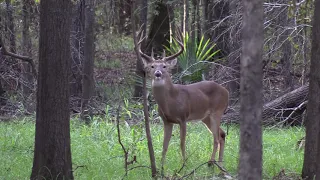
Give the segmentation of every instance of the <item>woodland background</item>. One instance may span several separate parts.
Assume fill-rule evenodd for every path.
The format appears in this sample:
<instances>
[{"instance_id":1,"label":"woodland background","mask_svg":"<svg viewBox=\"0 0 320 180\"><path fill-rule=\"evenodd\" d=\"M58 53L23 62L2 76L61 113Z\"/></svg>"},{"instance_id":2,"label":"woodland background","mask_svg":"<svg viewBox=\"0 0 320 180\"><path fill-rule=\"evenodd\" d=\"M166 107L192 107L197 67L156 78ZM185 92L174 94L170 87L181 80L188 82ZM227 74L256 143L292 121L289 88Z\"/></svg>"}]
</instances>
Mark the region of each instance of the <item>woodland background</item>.
<instances>
[{"instance_id":1,"label":"woodland background","mask_svg":"<svg viewBox=\"0 0 320 180\"><path fill-rule=\"evenodd\" d=\"M69 110L71 116L88 124L97 116L111 115L115 121L119 111L119 105L123 106L123 121L128 124L136 124L143 121L142 86L144 75L142 64L136 57L133 38L140 28L146 37L142 47L143 51L149 55L153 49L156 56L161 56L163 49L167 49L167 54L173 53L176 49L176 45L170 37L175 36L175 27L181 28L186 46L186 51L179 59L179 65L172 76L176 83L187 84L203 79L216 81L226 87L230 92L231 96L227 113L223 118L224 122L239 123L240 69L241 46L242 14L243 6L241 1L231 0L162 0L98 0L94 1L78 0L72 2L72 6L68 6L71 16L70 46L71 60L67 75L70 93ZM310 72L312 23L314 8L314 0L271 0L263 2L263 12L264 16L263 27L264 38L262 63L263 67L263 103L262 120L264 124L272 127L295 126L305 125L305 112L307 106ZM6 121L27 116L35 117L37 99L36 90L39 82L46 72L51 73L60 69L43 63L46 70L39 75L37 71L40 65L39 59L40 25L40 1L24 0L19 1L11 0L0 1L0 45L1 49L0 58L0 109L1 121ZM151 121L158 122L159 118L155 110L156 106L150 93L149 100L149 109L151 116ZM48 19L53 18L55 14L59 15L62 11L53 7L48 13ZM47 79L41 83L55 84L54 79ZM45 101L47 97L38 97Z\"/></svg>"}]
</instances>

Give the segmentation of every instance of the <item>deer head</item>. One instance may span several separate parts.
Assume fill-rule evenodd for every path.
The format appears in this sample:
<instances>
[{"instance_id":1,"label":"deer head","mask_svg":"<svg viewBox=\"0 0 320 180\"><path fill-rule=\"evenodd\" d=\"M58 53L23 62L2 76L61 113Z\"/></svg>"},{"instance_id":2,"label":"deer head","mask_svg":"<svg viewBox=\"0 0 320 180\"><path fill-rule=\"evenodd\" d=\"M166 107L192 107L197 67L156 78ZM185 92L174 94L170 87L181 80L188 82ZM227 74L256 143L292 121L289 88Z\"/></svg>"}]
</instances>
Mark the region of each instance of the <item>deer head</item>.
<instances>
[{"instance_id":1,"label":"deer head","mask_svg":"<svg viewBox=\"0 0 320 180\"><path fill-rule=\"evenodd\" d=\"M170 74L171 70L173 69L177 62L177 57L184 51L184 47L182 43L180 41L176 40L180 46L180 50L175 54L166 57L165 50L163 52L162 58L160 59L156 59L155 60L153 50L150 57L141 51L141 41L142 43L143 39L141 36L139 43L138 41L137 47L143 63L145 70L148 75L152 80L152 84L153 86L164 85L167 81L171 81Z\"/></svg>"}]
</instances>

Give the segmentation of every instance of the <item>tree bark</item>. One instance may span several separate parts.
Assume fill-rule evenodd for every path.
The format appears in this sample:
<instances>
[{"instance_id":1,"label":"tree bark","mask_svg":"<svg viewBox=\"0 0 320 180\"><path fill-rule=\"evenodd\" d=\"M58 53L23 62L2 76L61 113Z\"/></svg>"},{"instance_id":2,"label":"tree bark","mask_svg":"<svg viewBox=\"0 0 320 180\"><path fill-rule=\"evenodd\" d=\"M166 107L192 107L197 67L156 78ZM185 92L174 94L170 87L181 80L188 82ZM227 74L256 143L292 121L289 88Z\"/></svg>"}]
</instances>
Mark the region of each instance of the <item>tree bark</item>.
<instances>
[{"instance_id":1,"label":"tree bark","mask_svg":"<svg viewBox=\"0 0 320 180\"><path fill-rule=\"evenodd\" d=\"M230 104L233 104L233 102L237 102L239 99L239 93L240 85L239 81L240 77L240 54L241 44L240 46L241 39L239 31L241 31L241 24L241 16L238 12L240 8L239 7L241 2L237 1L230 1L229 4L229 8L231 16L229 22L228 22L230 30L229 31L229 38L228 48L230 52L229 53L227 59L228 65L234 70L230 72L229 72L231 76L231 80L228 84L228 87L230 95Z\"/></svg>"},{"instance_id":2,"label":"tree bark","mask_svg":"<svg viewBox=\"0 0 320 180\"><path fill-rule=\"evenodd\" d=\"M261 125L262 113L262 79L263 75L262 66L263 42L263 0L243 0L243 16L242 47L240 89L240 144L239 175L239 180L251 180L262 179L262 129Z\"/></svg>"},{"instance_id":3,"label":"tree bark","mask_svg":"<svg viewBox=\"0 0 320 180\"><path fill-rule=\"evenodd\" d=\"M131 21L130 23L131 17L131 12L132 0L119 0L119 32L120 34L124 33L125 35L129 35L130 33Z\"/></svg>"},{"instance_id":4,"label":"tree bark","mask_svg":"<svg viewBox=\"0 0 320 180\"><path fill-rule=\"evenodd\" d=\"M289 40L291 32L291 30L287 28L285 28L283 31L282 35L280 35L280 43L283 43L282 48L282 53L283 53L281 61L282 63L282 74L284 77L285 85L287 89L287 90L292 91L294 87L293 86L293 79L291 73L292 56L292 46L290 41ZM289 8L288 7L284 7L286 8L280 15L280 20L281 20L284 27L291 27L290 26L290 22L291 22L288 16L289 10ZM286 2L285 0L284 4Z\"/></svg>"},{"instance_id":5,"label":"tree bark","mask_svg":"<svg viewBox=\"0 0 320 180\"><path fill-rule=\"evenodd\" d=\"M158 13L153 15L150 27L150 29L147 41L145 51L146 49L146 54L150 55L151 54L151 50L153 49L155 57L160 56L162 56L164 46L170 47L169 41L170 39L170 27L169 22L170 24L169 17L169 13L168 9L167 4L163 2L157 1L155 5L156 9Z\"/></svg>"},{"instance_id":6,"label":"tree bark","mask_svg":"<svg viewBox=\"0 0 320 180\"><path fill-rule=\"evenodd\" d=\"M142 3L142 9L140 15L140 19L142 26L143 33L143 37L145 37L147 33L147 24L148 6L148 0L143 0ZM140 59L138 58L137 57L136 66L136 75L142 78L143 80L144 76L144 68L142 63ZM143 87L140 85L142 84L138 82L135 84L133 97L137 98L142 97L143 93ZM137 23L136 23L135 19L132 19L132 27L136 27ZM143 41L141 45L142 48L145 48L145 41ZM133 32L133 34L135 34L136 28L132 28ZM133 13L136 9L133 8ZM133 4L133 7L135 7L135 4ZM143 49L142 49L143 51L145 50ZM134 3L136 3L135 1Z\"/></svg>"},{"instance_id":7,"label":"tree bark","mask_svg":"<svg viewBox=\"0 0 320 180\"><path fill-rule=\"evenodd\" d=\"M38 86L37 95L36 123L35 142L33 166L30 179L73 179L70 142L70 126L69 103L69 83L68 78L70 71L71 54L70 49L70 37L71 13L72 4L70 0L46 0L40 2L41 15L40 20L39 60Z\"/></svg>"},{"instance_id":8,"label":"tree bark","mask_svg":"<svg viewBox=\"0 0 320 180\"><path fill-rule=\"evenodd\" d=\"M16 47L15 30L13 14L13 8L10 0L5 0L6 4L7 16L8 20L7 21L7 26L9 30L9 39L10 43L9 50L14 53L16 52Z\"/></svg>"},{"instance_id":9,"label":"tree bark","mask_svg":"<svg viewBox=\"0 0 320 180\"><path fill-rule=\"evenodd\" d=\"M214 11L208 14L212 14L208 22L213 24L213 28L210 31L210 38L217 44L216 48L220 50L215 56L217 59L224 58L228 56L230 52L228 44L228 39L229 35L227 32L228 26L229 26L228 22L228 18L225 18L230 15L229 6L229 2L224 0L220 0L215 2L216 4L212 3L214 2L209 3L214 5L210 7L209 11Z\"/></svg>"},{"instance_id":10,"label":"tree bark","mask_svg":"<svg viewBox=\"0 0 320 180\"><path fill-rule=\"evenodd\" d=\"M189 0L184 0L184 11L183 18L184 16L183 21L183 32L184 36L188 31L189 33Z\"/></svg>"},{"instance_id":11,"label":"tree bark","mask_svg":"<svg viewBox=\"0 0 320 180\"><path fill-rule=\"evenodd\" d=\"M304 179L311 180L320 178L320 167L319 163L320 155L320 98L319 94L320 90L320 71L319 73L320 65L320 23L320 0L316 0L315 3L313 24L312 29L312 41L311 56L310 79L310 84L309 89L307 110L306 123L306 132L305 149L302 176Z\"/></svg>"},{"instance_id":12,"label":"tree bark","mask_svg":"<svg viewBox=\"0 0 320 180\"><path fill-rule=\"evenodd\" d=\"M90 121L89 120L89 116L88 115L89 111L91 111L88 107L88 103L89 103L94 93L94 86L95 88L93 75L94 65L94 33L95 19L94 0L87 0L86 2L85 13L85 40L84 55L83 70L82 99L82 117L85 118L86 122Z\"/></svg>"},{"instance_id":13,"label":"tree bark","mask_svg":"<svg viewBox=\"0 0 320 180\"><path fill-rule=\"evenodd\" d=\"M71 103L73 108L80 108L81 104L82 88L82 65L84 57L84 42L85 36L84 38L85 22L85 0L79 0L75 6L73 8L73 14L72 33L71 38L72 50L71 73L72 73L70 77L70 91Z\"/></svg>"},{"instance_id":14,"label":"tree bark","mask_svg":"<svg viewBox=\"0 0 320 180\"><path fill-rule=\"evenodd\" d=\"M28 112L26 113L30 113L34 112L35 108L35 103L33 103L32 93L34 88L33 78L32 71L32 67L29 62L26 62L22 63L22 70L23 68L22 74L23 80L22 84L23 96L23 102L25 109ZM23 55L32 58L31 49L32 47L30 33L29 29L30 27L30 13L31 5L29 0L23 0L23 12L22 10L23 18L23 22L22 41Z\"/></svg>"}]
</instances>

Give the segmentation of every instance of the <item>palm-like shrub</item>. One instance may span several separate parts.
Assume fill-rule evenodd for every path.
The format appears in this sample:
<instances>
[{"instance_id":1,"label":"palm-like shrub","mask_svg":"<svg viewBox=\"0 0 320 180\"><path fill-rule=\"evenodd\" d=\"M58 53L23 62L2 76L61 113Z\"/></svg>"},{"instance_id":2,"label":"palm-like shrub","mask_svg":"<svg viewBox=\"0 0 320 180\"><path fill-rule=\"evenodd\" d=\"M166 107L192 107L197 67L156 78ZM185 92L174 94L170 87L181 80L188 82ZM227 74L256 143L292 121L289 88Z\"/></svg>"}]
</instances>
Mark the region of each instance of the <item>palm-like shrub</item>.
<instances>
[{"instance_id":1,"label":"palm-like shrub","mask_svg":"<svg viewBox=\"0 0 320 180\"><path fill-rule=\"evenodd\" d=\"M202 81L202 76L209 66L207 62L212 60L212 57L220 51L218 50L214 51L215 44L211 43L209 39L205 40L204 36L202 36L199 42L195 39L189 37L188 33L186 33L185 37L182 37L183 42L184 46L184 52L178 57L178 61L179 67L183 70L174 75L174 79L181 81L186 84L194 82ZM170 48L165 46L165 49L171 53L175 53L175 52L179 51L179 46L175 38L170 44Z\"/></svg>"}]
</instances>

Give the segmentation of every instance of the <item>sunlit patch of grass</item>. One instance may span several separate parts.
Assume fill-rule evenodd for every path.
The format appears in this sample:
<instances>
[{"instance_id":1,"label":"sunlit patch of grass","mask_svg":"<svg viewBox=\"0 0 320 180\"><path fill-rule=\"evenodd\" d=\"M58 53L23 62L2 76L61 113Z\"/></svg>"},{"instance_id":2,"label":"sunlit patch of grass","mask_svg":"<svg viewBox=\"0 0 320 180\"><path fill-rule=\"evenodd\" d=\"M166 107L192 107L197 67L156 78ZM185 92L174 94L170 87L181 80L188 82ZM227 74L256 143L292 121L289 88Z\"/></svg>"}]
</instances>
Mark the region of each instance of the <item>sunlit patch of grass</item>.
<instances>
[{"instance_id":1,"label":"sunlit patch of grass","mask_svg":"<svg viewBox=\"0 0 320 180\"><path fill-rule=\"evenodd\" d=\"M117 131L116 126L108 120L99 118L94 118L93 122L88 126L74 119L71 124L72 160L75 179L122 179L125 175L123 150L118 142ZM0 161L3 163L0 167L0 179L28 179L30 175L32 166L34 135L34 121L26 120L10 122L0 122ZM303 158L303 151L295 149L296 142L304 135L304 128L296 127L276 129L265 129L263 135L263 173L264 179L269 179L276 175L281 169L286 169L286 172L301 173ZM187 136L186 142L187 154L187 162L184 168L178 173L182 165L180 149L179 127L175 124L173 135L171 139L167 156L165 168L165 174L168 176L176 176L181 177L189 173L201 164L209 160L212 152L212 136L207 129L202 123L188 123ZM126 179L150 179L151 172L150 169L145 167L150 165L148 150L143 125L130 126L122 122L121 125L121 138L124 145L129 151L129 161L135 155L138 162L128 167L143 166L129 171ZM236 175L237 171L239 152L239 129L237 125L232 125L229 129L229 133L226 138L225 154L224 159L224 166L232 175ZM163 128L162 124L152 124L151 129L156 160L157 168L160 168L163 136ZM191 177L194 179L207 179L219 173L218 167L213 169L205 165L199 168ZM228 129L223 124L223 130Z\"/></svg>"}]
</instances>

